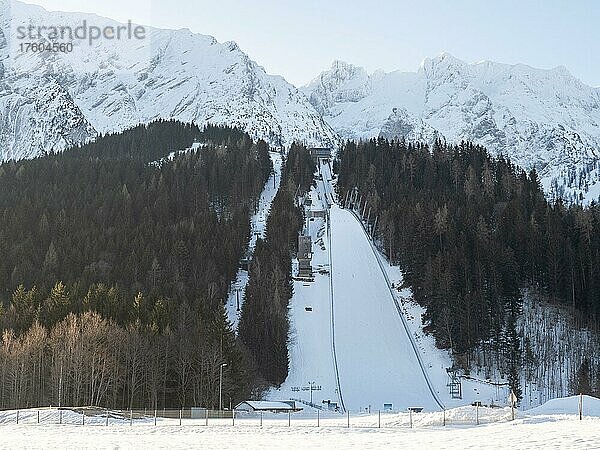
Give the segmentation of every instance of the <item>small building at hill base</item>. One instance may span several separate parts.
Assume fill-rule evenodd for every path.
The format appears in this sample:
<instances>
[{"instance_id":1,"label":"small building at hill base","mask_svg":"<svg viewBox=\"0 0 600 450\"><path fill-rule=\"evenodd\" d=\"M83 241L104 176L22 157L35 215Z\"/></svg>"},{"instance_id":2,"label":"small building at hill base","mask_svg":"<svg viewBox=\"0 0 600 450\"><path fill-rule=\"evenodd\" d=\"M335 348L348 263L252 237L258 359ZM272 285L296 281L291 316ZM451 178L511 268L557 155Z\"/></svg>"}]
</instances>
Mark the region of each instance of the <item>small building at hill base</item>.
<instances>
[{"instance_id":1,"label":"small building at hill base","mask_svg":"<svg viewBox=\"0 0 600 450\"><path fill-rule=\"evenodd\" d=\"M250 400L248 401L244 401L235 406L235 411L258 412L294 412L301 411L302 408L297 407L295 401L256 401Z\"/></svg>"}]
</instances>

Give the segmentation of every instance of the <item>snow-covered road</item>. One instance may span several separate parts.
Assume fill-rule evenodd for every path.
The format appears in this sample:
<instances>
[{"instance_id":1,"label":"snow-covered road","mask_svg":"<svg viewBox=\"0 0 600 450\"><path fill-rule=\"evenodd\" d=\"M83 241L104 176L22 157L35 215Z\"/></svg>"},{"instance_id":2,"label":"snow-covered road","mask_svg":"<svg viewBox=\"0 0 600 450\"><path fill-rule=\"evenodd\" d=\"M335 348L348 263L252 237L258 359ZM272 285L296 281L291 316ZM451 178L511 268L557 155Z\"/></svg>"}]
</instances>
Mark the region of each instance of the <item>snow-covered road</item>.
<instances>
[{"instance_id":1,"label":"snow-covered road","mask_svg":"<svg viewBox=\"0 0 600 450\"><path fill-rule=\"evenodd\" d=\"M256 243L258 237L265 238L266 223L271 205L277 193L281 180L282 156L280 153L271 151L269 154L273 165L273 171L265 184L259 200L257 211L251 216L251 237L248 246L247 253L249 257L253 254ZM237 273L236 278L231 284L227 303L226 307L228 318L234 330L237 330L237 326L239 321L245 288L248 282L248 271L240 268Z\"/></svg>"}]
</instances>

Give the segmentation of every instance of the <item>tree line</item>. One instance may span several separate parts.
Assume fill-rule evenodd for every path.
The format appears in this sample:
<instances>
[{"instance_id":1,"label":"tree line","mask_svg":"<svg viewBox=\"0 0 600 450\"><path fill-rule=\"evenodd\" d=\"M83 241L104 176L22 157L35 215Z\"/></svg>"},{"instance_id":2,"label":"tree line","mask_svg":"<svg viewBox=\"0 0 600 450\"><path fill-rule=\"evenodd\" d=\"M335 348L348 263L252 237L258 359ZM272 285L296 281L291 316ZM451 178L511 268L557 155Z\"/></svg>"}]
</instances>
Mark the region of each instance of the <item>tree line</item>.
<instances>
[{"instance_id":1,"label":"tree line","mask_svg":"<svg viewBox=\"0 0 600 450\"><path fill-rule=\"evenodd\" d=\"M340 152L336 166L340 199L356 186L378 220L376 235L382 249L393 263L399 263L404 271L406 285L411 287L416 301L426 308L424 320L426 331L433 333L439 347L451 350L458 364L468 370L477 349L486 348L506 376L519 395L518 377L526 349L516 329L522 303L522 288L528 287L554 301L569 306L573 312L587 318L591 327L597 329L600 322L600 275L596 269L600 263L600 209L595 203L586 208L576 205L565 205L560 199L551 203L544 198L535 169L527 173L502 156L494 158L482 147L466 142L453 146L439 141L431 145L374 139L366 142L348 142Z\"/></svg>"},{"instance_id":2,"label":"tree line","mask_svg":"<svg viewBox=\"0 0 600 450\"><path fill-rule=\"evenodd\" d=\"M0 164L0 325L3 331L0 355L0 407L21 407L50 404L90 404L117 407L175 407L195 405L214 407L220 363L226 363L224 393L235 401L248 396L257 386L253 359L231 330L222 308L250 236L250 216L272 169L266 142L253 142L247 134L227 127L198 127L173 121L159 121L103 137L81 147L27 161ZM197 140L202 144L196 150L181 151Z\"/></svg>"}]
</instances>

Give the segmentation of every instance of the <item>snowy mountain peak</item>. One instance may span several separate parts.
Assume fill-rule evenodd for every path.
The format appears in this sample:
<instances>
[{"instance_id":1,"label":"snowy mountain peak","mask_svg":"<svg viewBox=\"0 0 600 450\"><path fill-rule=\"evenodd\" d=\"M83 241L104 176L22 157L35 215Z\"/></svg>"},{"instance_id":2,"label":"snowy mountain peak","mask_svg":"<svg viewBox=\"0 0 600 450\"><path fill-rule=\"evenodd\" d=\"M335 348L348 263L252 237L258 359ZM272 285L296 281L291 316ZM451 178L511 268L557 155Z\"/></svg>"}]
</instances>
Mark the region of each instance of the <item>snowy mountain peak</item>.
<instances>
[{"instance_id":1,"label":"snowy mountain peak","mask_svg":"<svg viewBox=\"0 0 600 450\"><path fill-rule=\"evenodd\" d=\"M450 69L454 70L463 68L468 64L455 57L451 54L447 52L443 52L436 57L432 58L425 58L422 62L419 67L419 71L446 70Z\"/></svg>"},{"instance_id":2,"label":"snowy mountain peak","mask_svg":"<svg viewBox=\"0 0 600 450\"><path fill-rule=\"evenodd\" d=\"M311 82L311 85L318 86L320 85L324 87L328 90L349 90L358 88L367 83L369 79L369 75L364 68L341 61L334 61L331 66L330 70L324 72Z\"/></svg>"},{"instance_id":3,"label":"snowy mountain peak","mask_svg":"<svg viewBox=\"0 0 600 450\"><path fill-rule=\"evenodd\" d=\"M332 76L341 80L347 80L352 79L356 77L361 77L367 74L365 69L359 66L354 65L340 60L336 60L332 62L330 72Z\"/></svg>"},{"instance_id":4,"label":"snowy mountain peak","mask_svg":"<svg viewBox=\"0 0 600 450\"><path fill-rule=\"evenodd\" d=\"M116 131L159 118L173 118L202 125L208 123L238 126L255 138L261 138L276 146L287 146L296 140L311 145L334 146L338 138L299 90L279 76L270 76L233 42L218 43L214 37L192 33L189 29L169 30L145 27L145 39L98 40L89 45L86 41L74 40L72 53L21 53L16 50L15 29L22 25L55 24L76 27L85 21L99 27L120 25L113 20L89 14L49 12L38 6L3 0L0 42L0 114L3 118L0 134L0 159L31 157L44 152L58 151L79 141L91 139L99 133ZM52 115L37 105L44 105L50 92L60 114Z\"/></svg>"},{"instance_id":5,"label":"snowy mountain peak","mask_svg":"<svg viewBox=\"0 0 600 450\"><path fill-rule=\"evenodd\" d=\"M343 71L334 66L304 88L314 107L324 115L327 122L344 138L362 139L376 136L429 139L442 137L451 142L470 140L483 145L495 153L503 153L526 169L536 168L540 174L544 188L549 196L562 196L572 200L590 201L598 198L600 191L600 90L586 85L560 66L551 70L533 68L523 64L512 65L486 61L469 64L446 52L436 57L425 59L416 72L397 72L369 74L363 69L344 63Z\"/></svg>"},{"instance_id":6,"label":"snowy mountain peak","mask_svg":"<svg viewBox=\"0 0 600 450\"><path fill-rule=\"evenodd\" d=\"M334 61L330 69L322 73L310 83L306 89L310 92L310 100L312 104L320 114L327 115L330 107L339 102L357 102L369 94L369 83L370 77L364 68L341 61Z\"/></svg>"}]
</instances>

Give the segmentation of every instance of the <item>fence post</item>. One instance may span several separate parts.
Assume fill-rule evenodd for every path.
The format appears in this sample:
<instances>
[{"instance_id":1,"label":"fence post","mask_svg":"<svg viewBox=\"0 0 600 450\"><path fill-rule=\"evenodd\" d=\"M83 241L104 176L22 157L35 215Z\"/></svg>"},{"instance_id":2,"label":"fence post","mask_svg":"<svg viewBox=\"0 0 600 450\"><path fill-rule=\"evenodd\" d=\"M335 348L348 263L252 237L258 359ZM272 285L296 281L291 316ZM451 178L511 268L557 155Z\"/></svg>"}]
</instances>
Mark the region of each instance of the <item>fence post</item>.
<instances>
[{"instance_id":1,"label":"fence post","mask_svg":"<svg viewBox=\"0 0 600 450\"><path fill-rule=\"evenodd\" d=\"M205 411L205 426L208 426L208 420L209 416L208 407Z\"/></svg>"},{"instance_id":2,"label":"fence post","mask_svg":"<svg viewBox=\"0 0 600 450\"><path fill-rule=\"evenodd\" d=\"M583 401L583 397L582 393L580 393L579 404L579 420L582 420Z\"/></svg>"},{"instance_id":3,"label":"fence post","mask_svg":"<svg viewBox=\"0 0 600 450\"><path fill-rule=\"evenodd\" d=\"M235 409L232 409L232 426L235 426Z\"/></svg>"},{"instance_id":4,"label":"fence post","mask_svg":"<svg viewBox=\"0 0 600 450\"><path fill-rule=\"evenodd\" d=\"M413 426L412 419L412 410L413 409L409 408L409 420L410 428L414 427Z\"/></svg>"},{"instance_id":5,"label":"fence post","mask_svg":"<svg viewBox=\"0 0 600 450\"><path fill-rule=\"evenodd\" d=\"M109 424L109 411L107 407L106 412L106 426L110 425Z\"/></svg>"},{"instance_id":6,"label":"fence post","mask_svg":"<svg viewBox=\"0 0 600 450\"><path fill-rule=\"evenodd\" d=\"M82 426L85 426L85 412L82 411Z\"/></svg>"},{"instance_id":7,"label":"fence post","mask_svg":"<svg viewBox=\"0 0 600 450\"><path fill-rule=\"evenodd\" d=\"M182 423L182 409L180 409L179 414L179 424L181 427Z\"/></svg>"},{"instance_id":8,"label":"fence post","mask_svg":"<svg viewBox=\"0 0 600 450\"><path fill-rule=\"evenodd\" d=\"M351 411L347 410L347 428L350 428L350 412Z\"/></svg>"},{"instance_id":9,"label":"fence post","mask_svg":"<svg viewBox=\"0 0 600 450\"><path fill-rule=\"evenodd\" d=\"M16 413L16 423L18 426L19 420L19 410L17 410Z\"/></svg>"},{"instance_id":10,"label":"fence post","mask_svg":"<svg viewBox=\"0 0 600 450\"><path fill-rule=\"evenodd\" d=\"M62 409L59 409L59 424L62 424Z\"/></svg>"},{"instance_id":11,"label":"fence post","mask_svg":"<svg viewBox=\"0 0 600 450\"><path fill-rule=\"evenodd\" d=\"M378 410L378 428L381 428L381 410Z\"/></svg>"},{"instance_id":12,"label":"fence post","mask_svg":"<svg viewBox=\"0 0 600 450\"><path fill-rule=\"evenodd\" d=\"M157 424L157 411L155 408L154 413L154 426L158 425Z\"/></svg>"},{"instance_id":13,"label":"fence post","mask_svg":"<svg viewBox=\"0 0 600 450\"><path fill-rule=\"evenodd\" d=\"M444 406L443 411L443 426L446 426L446 411Z\"/></svg>"},{"instance_id":14,"label":"fence post","mask_svg":"<svg viewBox=\"0 0 600 450\"><path fill-rule=\"evenodd\" d=\"M320 411L321 410L317 409L317 427L320 427Z\"/></svg>"},{"instance_id":15,"label":"fence post","mask_svg":"<svg viewBox=\"0 0 600 450\"><path fill-rule=\"evenodd\" d=\"M40 412L38 409L37 414L37 422L39 425L40 421Z\"/></svg>"},{"instance_id":16,"label":"fence post","mask_svg":"<svg viewBox=\"0 0 600 450\"><path fill-rule=\"evenodd\" d=\"M291 425L291 413L292 412L288 411L288 427L292 426Z\"/></svg>"},{"instance_id":17,"label":"fence post","mask_svg":"<svg viewBox=\"0 0 600 450\"><path fill-rule=\"evenodd\" d=\"M479 402L476 402L476 425L479 425Z\"/></svg>"},{"instance_id":18,"label":"fence post","mask_svg":"<svg viewBox=\"0 0 600 450\"><path fill-rule=\"evenodd\" d=\"M263 413L261 410L260 415L260 425L262 428L263 420Z\"/></svg>"}]
</instances>

